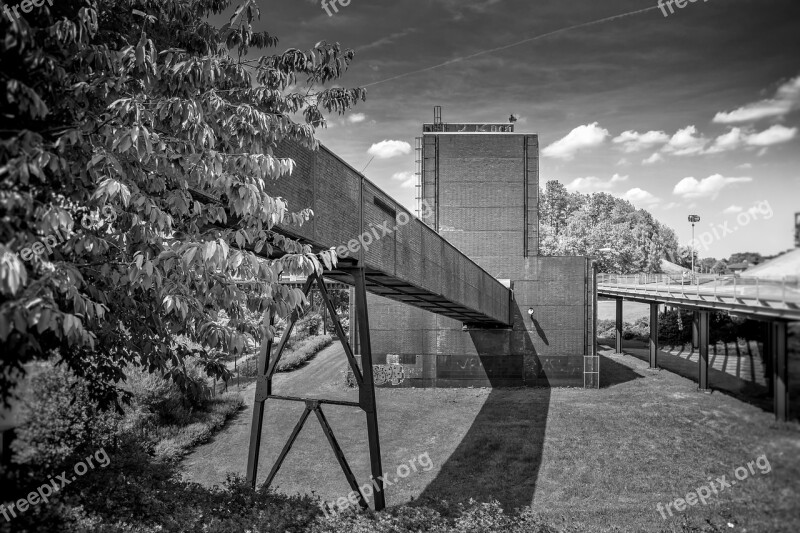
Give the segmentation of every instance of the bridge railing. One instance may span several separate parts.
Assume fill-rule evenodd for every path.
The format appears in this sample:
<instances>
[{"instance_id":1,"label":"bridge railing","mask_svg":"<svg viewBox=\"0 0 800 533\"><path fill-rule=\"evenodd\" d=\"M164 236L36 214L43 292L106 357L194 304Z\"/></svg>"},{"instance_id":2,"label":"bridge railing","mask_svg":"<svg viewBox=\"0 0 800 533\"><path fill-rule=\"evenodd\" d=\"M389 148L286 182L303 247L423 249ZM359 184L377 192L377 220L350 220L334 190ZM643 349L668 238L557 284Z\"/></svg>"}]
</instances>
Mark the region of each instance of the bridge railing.
<instances>
[{"instance_id":1,"label":"bridge railing","mask_svg":"<svg viewBox=\"0 0 800 533\"><path fill-rule=\"evenodd\" d=\"M785 276L781 279L747 278L734 275L690 274L681 275L658 273L643 273L639 274L598 274L598 284L611 288L628 289L645 292L664 292L674 295L705 297L712 296L720 298L777 302L796 305L800 303L800 276Z\"/></svg>"}]
</instances>

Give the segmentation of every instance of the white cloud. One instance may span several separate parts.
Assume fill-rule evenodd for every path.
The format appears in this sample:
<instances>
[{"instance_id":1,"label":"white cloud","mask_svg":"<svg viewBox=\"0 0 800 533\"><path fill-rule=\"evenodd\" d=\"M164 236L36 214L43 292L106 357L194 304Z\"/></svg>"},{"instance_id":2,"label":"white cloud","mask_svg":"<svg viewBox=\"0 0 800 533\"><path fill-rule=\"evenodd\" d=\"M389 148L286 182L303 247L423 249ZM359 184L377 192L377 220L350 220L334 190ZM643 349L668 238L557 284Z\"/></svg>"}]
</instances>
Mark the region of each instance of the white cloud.
<instances>
[{"instance_id":1,"label":"white cloud","mask_svg":"<svg viewBox=\"0 0 800 533\"><path fill-rule=\"evenodd\" d=\"M743 146L752 147L765 147L790 141L796 137L798 132L798 128L790 128L780 125L775 125L759 133L755 133L752 129L745 129L737 127L732 128L728 133L723 134L716 138L712 146L705 150L704 153L712 154L736 150Z\"/></svg>"},{"instance_id":2,"label":"white cloud","mask_svg":"<svg viewBox=\"0 0 800 533\"><path fill-rule=\"evenodd\" d=\"M727 124L745 122L753 122L761 119L773 117L783 117L791 111L800 107L800 75L780 86L773 98L763 100L748 104L730 112L720 112L715 115L713 122Z\"/></svg>"},{"instance_id":3,"label":"white cloud","mask_svg":"<svg viewBox=\"0 0 800 533\"><path fill-rule=\"evenodd\" d=\"M364 122L367 116L363 113L354 113L347 116L347 122L354 124Z\"/></svg>"},{"instance_id":4,"label":"white cloud","mask_svg":"<svg viewBox=\"0 0 800 533\"><path fill-rule=\"evenodd\" d=\"M737 166L737 168L745 169L749 169L753 167L754 166L750 163L744 163L742 164Z\"/></svg>"},{"instance_id":5,"label":"white cloud","mask_svg":"<svg viewBox=\"0 0 800 533\"><path fill-rule=\"evenodd\" d=\"M722 213L727 214L735 214L743 211L743 210L742 206L732 205L722 211Z\"/></svg>"},{"instance_id":6,"label":"white cloud","mask_svg":"<svg viewBox=\"0 0 800 533\"><path fill-rule=\"evenodd\" d=\"M384 140L384 141L374 144L368 149L368 154L379 159L387 159L403 155L410 154L412 149L409 143L404 141L390 140Z\"/></svg>"},{"instance_id":7,"label":"white cloud","mask_svg":"<svg viewBox=\"0 0 800 533\"><path fill-rule=\"evenodd\" d=\"M693 177L687 177L676 184L672 193L688 199L707 197L715 199L724 188L737 183L751 182L753 178L747 177L725 177L719 174L715 174L699 181Z\"/></svg>"},{"instance_id":8,"label":"white cloud","mask_svg":"<svg viewBox=\"0 0 800 533\"><path fill-rule=\"evenodd\" d=\"M718 153L739 148L746 140L746 135L741 128L734 127L727 133L721 135L716 138L713 145L708 150L707 148L706 153Z\"/></svg>"},{"instance_id":9,"label":"white cloud","mask_svg":"<svg viewBox=\"0 0 800 533\"><path fill-rule=\"evenodd\" d=\"M609 192L617 183L621 183L628 180L630 176L622 176L618 174L614 174L610 180L604 181L601 179L593 176L582 178L577 178L565 186L569 191L585 193L599 192Z\"/></svg>"},{"instance_id":10,"label":"white cloud","mask_svg":"<svg viewBox=\"0 0 800 533\"><path fill-rule=\"evenodd\" d=\"M402 182L400 186L404 188L412 188L416 186L417 180L416 174L412 172L398 172L394 174L393 173L392 178Z\"/></svg>"},{"instance_id":11,"label":"white cloud","mask_svg":"<svg viewBox=\"0 0 800 533\"><path fill-rule=\"evenodd\" d=\"M663 149L663 151L677 155L694 155L702 153L706 144L708 143L708 139L698 134L697 128L693 125L679 130L672 136L667 144Z\"/></svg>"},{"instance_id":12,"label":"white cloud","mask_svg":"<svg viewBox=\"0 0 800 533\"><path fill-rule=\"evenodd\" d=\"M613 139L613 144L621 144L624 152L629 153L653 148L653 147L667 143L670 139L669 135L662 131L651 131L641 134L636 131L628 130Z\"/></svg>"},{"instance_id":13,"label":"white cloud","mask_svg":"<svg viewBox=\"0 0 800 533\"><path fill-rule=\"evenodd\" d=\"M646 159L642 160L642 164L647 165L655 164L655 163L663 161L664 159L660 154L656 152Z\"/></svg>"},{"instance_id":14,"label":"white cloud","mask_svg":"<svg viewBox=\"0 0 800 533\"><path fill-rule=\"evenodd\" d=\"M630 165L630 163L627 159L623 157L615 164L618 166L626 166Z\"/></svg>"},{"instance_id":15,"label":"white cloud","mask_svg":"<svg viewBox=\"0 0 800 533\"><path fill-rule=\"evenodd\" d=\"M647 191L640 188L634 188L627 191L622 197L633 204L648 207L655 207L660 201L660 199Z\"/></svg>"},{"instance_id":16,"label":"white cloud","mask_svg":"<svg viewBox=\"0 0 800 533\"><path fill-rule=\"evenodd\" d=\"M798 132L798 127L790 128L780 125L774 125L766 130L748 136L746 141L748 145L753 146L764 147L787 142L795 138Z\"/></svg>"},{"instance_id":17,"label":"white cloud","mask_svg":"<svg viewBox=\"0 0 800 533\"><path fill-rule=\"evenodd\" d=\"M664 208L662 209L667 210L673 209L675 208L683 205L683 204L675 202L670 202L662 207Z\"/></svg>"},{"instance_id":18,"label":"white cloud","mask_svg":"<svg viewBox=\"0 0 800 533\"><path fill-rule=\"evenodd\" d=\"M563 138L551 144L542 150L542 156L566 160L571 160L579 150L595 147L601 145L610 134L606 129L599 127L597 122L577 127Z\"/></svg>"}]
</instances>

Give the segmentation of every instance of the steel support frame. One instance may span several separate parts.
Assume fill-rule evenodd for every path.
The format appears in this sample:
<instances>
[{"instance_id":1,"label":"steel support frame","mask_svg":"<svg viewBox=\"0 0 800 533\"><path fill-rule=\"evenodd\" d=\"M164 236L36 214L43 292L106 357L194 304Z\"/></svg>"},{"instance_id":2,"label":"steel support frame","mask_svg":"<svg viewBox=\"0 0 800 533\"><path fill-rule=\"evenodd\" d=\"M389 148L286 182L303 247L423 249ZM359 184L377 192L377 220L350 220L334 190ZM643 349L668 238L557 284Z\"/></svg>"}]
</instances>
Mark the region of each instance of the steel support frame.
<instances>
[{"instance_id":1,"label":"steel support frame","mask_svg":"<svg viewBox=\"0 0 800 533\"><path fill-rule=\"evenodd\" d=\"M710 313L707 311L696 311L695 316L693 320L694 326L697 332L698 340L699 357L698 362L698 374L699 390L706 392L710 392L709 381L709 350L710 328Z\"/></svg>"},{"instance_id":2,"label":"steel support frame","mask_svg":"<svg viewBox=\"0 0 800 533\"><path fill-rule=\"evenodd\" d=\"M368 509L368 504L361 493L356 479L322 410L322 404L358 407L366 413L372 478L371 483L374 487L375 511L385 509L385 500L374 382L366 296L366 281L364 267L340 268L338 269L350 274L354 281L356 321L351 322L351 327L357 326L361 354L363 374L359 367L335 309L330 299L323 279L315 274L308 277L302 292L307 295L313 284L317 284L323 301L330 316L335 331L341 342L359 388L359 403L272 395L272 379L292 330L299 317L297 312L293 313L274 356L270 357L273 339L269 338L263 342L258 364L258 379L253 414L247 471L247 478L250 485L255 489L263 425L263 418L266 399L305 402L305 409L271 470L265 483L269 488L311 412L315 414L352 490L356 493L361 506Z\"/></svg>"},{"instance_id":3,"label":"steel support frame","mask_svg":"<svg viewBox=\"0 0 800 533\"><path fill-rule=\"evenodd\" d=\"M616 354L622 354L623 352L622 344L623 338L623 298L616 298L616 327L615 331L616 337L615 348Z\"/></svg>"},{"instance_id":4,"label":"steel support frame","mask_svg":"<svg viewBox=\"0 0 800 533\"><path fill-rule=\"evenodd\" d=\"M772 362L771 366L773 374L773 397L776 420L786 422L789 418L789 384L787 339L788 333L787 323L783 321L774 321L769 324L771 336L770 351L769 356Z\"/></svg>"},{"instance_id":5,"label":"steel support frame","mask_svg":"<svg viewBox=\"0 0 800 533\"><path fill-rule=\"evenodd\" d=\"M768 393L774 397L774 392L775 376L773 368L774 366L772 346L772 339L773 333L772 322L763 322L763 331L764 341L763 339L762 361L765 367L766 378L768 385Z\"/></svg>"},{"instance_id":6,"label":"steel support frame","mask_svg":"<svg viewBox=\"0 0 800 533\"><path fill-rule=\"evenodd\" d=\"M659 345L658 341L659 327L659 303L650 303L650 330L649 345L650 351L649 356L649 369L658 369L658 353Z\"/></svg>"}]
</instances>

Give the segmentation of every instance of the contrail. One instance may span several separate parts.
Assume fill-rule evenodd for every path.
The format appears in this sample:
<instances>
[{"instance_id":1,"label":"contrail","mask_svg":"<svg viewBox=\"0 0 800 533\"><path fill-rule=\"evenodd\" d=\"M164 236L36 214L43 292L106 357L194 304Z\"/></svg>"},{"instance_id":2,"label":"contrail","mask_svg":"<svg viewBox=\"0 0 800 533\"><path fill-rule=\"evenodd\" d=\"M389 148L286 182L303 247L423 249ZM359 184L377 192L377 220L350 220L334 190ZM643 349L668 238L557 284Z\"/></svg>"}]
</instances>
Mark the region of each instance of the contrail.
<instances>
[{"instance_id":1,"label":"contrail","mask_svg":"<svg viewBox=\"0 0 800 533\"><path fill-rule=\"evenodd\" d=\"M567 27L532 37L513 43L499 47L482 51L462 57L455 58L439 64L412 71L378 81L360 86L364 88L406 77L412 75L432 70L455 63L480 56L504 50L558 34L577 29L612 21L618 19L643 13L660 8L657 6L642 9L608 17Z\"/></svg>"}]
</instances>

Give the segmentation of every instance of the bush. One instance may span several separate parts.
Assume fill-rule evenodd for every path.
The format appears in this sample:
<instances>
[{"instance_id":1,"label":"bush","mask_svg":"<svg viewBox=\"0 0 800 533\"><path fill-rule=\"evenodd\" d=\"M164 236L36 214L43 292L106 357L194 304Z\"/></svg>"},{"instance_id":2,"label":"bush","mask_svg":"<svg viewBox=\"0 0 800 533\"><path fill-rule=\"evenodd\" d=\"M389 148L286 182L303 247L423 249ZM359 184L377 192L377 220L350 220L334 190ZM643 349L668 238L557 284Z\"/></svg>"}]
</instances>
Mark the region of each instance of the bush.
<instances>
[{"instance_id":1,"label":"bush","mask_svg":"<svg viewBox=\"0 0 800 533\"><path fill-rule=\"evenodd\" d=\"M212 533L267 532L354 533L404 533L419 532L442 533L550 533L561 531L546 524L528 508L507 515L497 502L485 503L472 502L455 506L434 502L436 507L421 505L395 507L379 513L368 511L348 511L324 515L318 499L307 496L286 496L262 489L254 491L240 477L230 476L223 487L208 488L182 481L174 467L153 461L133 446L113 455L107 469L93 471L51 497L49 503L35 506L13 520L14 532L21 533L45 531L72 533L91 531L107 533L204 532ZM6 531L11 524L0 524L0 531Z\"/></svg>"},{"instance_id":2,"label":"bush","mask_svg":"<svg viewBox=\"0 0 800 533\"><path fill-rule=\"evenodd\" d=\"M333 337L330 335L318 335L304 340L297 343L290 352L284 354L276 367L278 372L288 372L304 366L310 360L318 353L333 342Z\"/></svg>"},{"instance_id":3,"label":"bush","mask_svg":"<svg viewBox=\"0 0 800 533\"><path fill-rule=\"evenodd\" d=\"M229 394L213 398L192 394L190 387L185 393L172 381L141 369L133 369L128 372L125 387L133 399L124 414L99 410L89 395L85 382L61 366L48 363L42 365L32 378L27 392L22 399L20 414L21 425L16 431L17 437L13 444L15 466L13 475L20 482L29 477L58 470L61 466L74 463L101 448L110 450L127 442L134 442L143 449L164 459L177 459L192 447L205 441L242 407L243 401L239 395ZM193 368L188 373L195 380L201 380L200 370Z\"/></svg>"},{"instance_id":4,"label":"bush","mask_svg":"<svg viewBox=\"0 0 800 533\"><path fill-rule=\"evenodd\" d=\"M616 324L615 320L597 320L597 337L605 339L616 339Z\"/></svg>"},{"instance_id":5,"label":"bush","mask_svg":"<svg viewBox=\"0 0 800 533\"><path fill-rule=\"evenodd\" d=\"M319 335L296 342L290 347L288 343L281 357L276 370L278 372L289 372L297 369L303 366L324 348L330 345L333 341L333 335ZM240 375L246 377L253 377L257 375L257 358L259 356L255 355L242 362L240 369Z\"/></svg>"},{"instance_id":6,"label":"bush","mask_svg":"<svg viewBox=\"0 0 800 533\"><path fill-rule=\"evenodd\" d=\"M295 331L297 336L295 340L300 340L318 335L320 330L322 329L322 316L317 313L310 313L299 319L295 326Z\"/></svg>"},{"instance_id":7,"label":"bush","mask_svg":"<svg viewBox=\"0 0 800 533\"><path fill-rule=\"evenodd\" d=\"M659 319L659 342L672 345L681 345L692 342L692 330L693 314L691 311L679 310L671 310L662 314Z\"/></svg>"},{"instance_id":8,"label":"bush","mask_svg":"<svg viewBox=\"0 0 800 533\"><path fill-rule=\"evenodd\" d=\"M711 312L710 317L710 343L715 344L719 342L728 343L734 342L763 341L763 330L760 322L734 316L730 316L722 312ZM659 343L676 346L690 343L692 339L692 330L693 312L684 310L669 310L659 316ZM649 336L650 331L648 318L644 317L637 320L635 324L623 323L623 340L637 339L646 340ZM615 326L614 321L608 320L598 321L598 338L615 338Z\"/></svg>"},{"instance_id":9,"label":"bush","mask_svg":"<svg viewBox=\"0 0 800 533\"><path fill-rule=\"evenodd\" d=\"M30 380L29 389L21 400L20 419L24 422L16 430L16 439L12 446L15 462L35 471L52 471L97 449L114 446L121 418L117 413L100 411L91 397L85 382L61 365L43 364Z\"/></svg>"},{"instance_id":10,"label":"bush","mask_svg":"<svg viewBox=\"0 0 800 533\"><path fill-rule=\"evenodd\" d=\"M443 533L554 533L559 531L543 522L539 516L528 508L508 515L497 502L482 503L471 500L467 505L461 504L452 507L443 502L435 503L436 508L418 505L395 507L380 513L366 512L347 512L318 519L308 531L314 533L343 533L347 532L404 533L420 532Z\"/></svg>"},{"instance_id":11,"label":"bush","mask_svg":"<svg viewBox=\"0 0 800 533\"><path fill-rule=\"evenodd\" d=\"M214 398L208 401L203 410L197 410L190 412L186 418L180 422L171 425L153 424L147 437L147 442L151 445L152 453L158 458L166 460L176 460L181 458L192 448L209 440L213 434L223 427L226 421L243 407L244 401L240 395L233 393L227 393Z\"/></svg>"}]
</instances>

